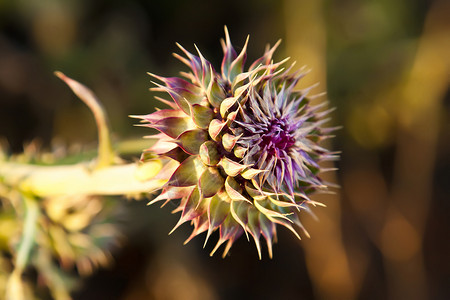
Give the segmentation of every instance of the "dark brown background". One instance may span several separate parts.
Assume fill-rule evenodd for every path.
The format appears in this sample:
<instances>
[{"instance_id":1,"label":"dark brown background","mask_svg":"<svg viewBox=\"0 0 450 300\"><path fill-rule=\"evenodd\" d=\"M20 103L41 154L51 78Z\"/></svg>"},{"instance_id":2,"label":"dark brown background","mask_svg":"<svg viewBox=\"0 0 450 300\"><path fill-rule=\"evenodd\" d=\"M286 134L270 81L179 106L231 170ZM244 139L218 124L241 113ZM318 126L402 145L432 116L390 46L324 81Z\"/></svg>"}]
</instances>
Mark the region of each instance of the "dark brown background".
<instances>
[{"instance_id":1,"label":"dark brown background","mask_svg":"<svg viewBox=\"0 0 450 300\"><path fill-rule=\"evenodd\" d=\"M273 44L281 37L283 42L275 57L280 60L289 55L299 64L313 67L306 83L321 82L316 92L327 90L330 103L338 109L333 113L333 124L344 126L333 141L333 148L343 151L335 179L342 186L337 195L321 199L330 207L315 209L320 218L319 223L303 217L312 237L299 242L286 230L280 229L272 261L265 256L260 262L253 244L242 238L234 245L228 258L208 257L213 243L202 249L203 241L199 237L183 247L182 242L191 232L187 224L168 237L168 233L178 217L169 213L172 208L145 207L145 201L127 203L122 225L129 238L124 247L115 252L116 264L83 280L83 285L74 295L75 299L428 299L448 299L450 295L449 225L450 209L450 100L448 90L450 41L449 5L442 1L359 1L355 0L333 1L256 0L248 1L138 1L25 1L0 1L0 136L6 138L14 152L22 151L23 144L38 137L48 147L55 136L69 144L95 144L96 130L90 113L52 73L57 69L91 87L107 107L117 139L137 138L147 133L144 129L135 127L127 115L150 113L157 104L148 89L151 85L146 71L165 76L174 76L185 67L171 56L177 42L194 52L193 42L218 68L222 55L219 40L223 35L223 26L227 24L234 45L239 50L250 33L248 60L259 58L267 42Z\"/></svg>"}]
</instances>

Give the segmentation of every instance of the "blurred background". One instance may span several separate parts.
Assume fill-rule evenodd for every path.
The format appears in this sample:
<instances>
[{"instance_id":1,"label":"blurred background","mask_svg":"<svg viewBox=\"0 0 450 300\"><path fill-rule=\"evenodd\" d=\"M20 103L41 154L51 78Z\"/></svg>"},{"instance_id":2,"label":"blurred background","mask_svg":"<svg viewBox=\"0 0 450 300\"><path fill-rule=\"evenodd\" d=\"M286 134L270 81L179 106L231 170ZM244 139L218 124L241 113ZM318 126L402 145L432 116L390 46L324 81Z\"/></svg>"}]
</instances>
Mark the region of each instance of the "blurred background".
<instances>
[{"instance_id":1,"label":"blurred background","mask_svg":"<svg viewBox=\"0 0 450 300\"><path fill-rule=\"evenodd\" d=\"M450 59L450 2L443 0L325 0L307 1L289 0L207 1L97 0L0 0L0 136L8 141L12 152L19 153L27 142L38 139L48 149L56 138L66 144L96 145L96 127L90 112L52 72L59 70L90 87L102 101L110 117L116 140L128 140L148 134L147 130L131 126L135 123L127 115L151 113L156 105L147 72L173 77L187 68L171 55L178 51L176 41L193 53L195 43L205 57L219 67L222 55L219 39L224 36L223 27L227 24L235 49L241 49L249 33L248 63L262 55L266 44L284 40L274 57L279 60L289 56L299 66L305 65L312 70L298 86L303 87L319 82L316 93L326 91L330 106L338 108L333 114L332 125L343 125L329 146L342 152L337 172L327 178L341 185L336 194L312 198L323 202L329 207L313 209L320 221L304 214L303 220L312 237L298 241L288 230L280 229L273 260L266 256L259 262L254 244L242 238L232 247L230 257L208 256L215 243L203 247L203 240L196 238L184 247L182 242L190 235L191 227L185 224L168 238L168 233L179 218L169 212L175 207L146 207L147 201L125 201L121 207L119 225L127 239L113 251L114 263L84 278L72 294L74 299L112 299L129 300L152 299L450 299L450 104L449 81ZM129 158L138 159L139 152Z\"/></svg>"}]
</instances>

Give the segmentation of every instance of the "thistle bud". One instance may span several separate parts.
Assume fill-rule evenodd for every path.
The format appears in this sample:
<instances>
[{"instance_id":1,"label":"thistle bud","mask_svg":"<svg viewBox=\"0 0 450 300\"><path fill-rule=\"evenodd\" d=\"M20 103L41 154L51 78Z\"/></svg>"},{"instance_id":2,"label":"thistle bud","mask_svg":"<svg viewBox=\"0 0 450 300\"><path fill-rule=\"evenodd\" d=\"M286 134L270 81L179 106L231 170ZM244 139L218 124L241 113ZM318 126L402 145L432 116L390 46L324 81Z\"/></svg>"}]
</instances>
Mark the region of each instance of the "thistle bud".
<instances>
[{"instance_id":1,"label":"thistle bud","mask_svg":"<svg viewBox=\"0 0 450 300\"><path fill-rule=\"evenodd\" d=\"M197 49L198 55L193 54L178 45L185 56L174 55L191 69L189 73L182 73L183 78L173 77L168 78L150 74L160 82L154 90L166 92L171 97L171 101L162 99L171 108L159 110L149 115L137 116L145 125L161 132L156 136L158 143L148 150L177 161L180 165L168 177L160 195L151 202L181 200L175 212L181 212L181 216L174 229L189 220L194 228L187 242L200 233L206 232L206 242L214 231L220 231L219 239L211 254L226 242L223 257L227 254L234 241L244 234L253 238L261 259L260 237L265 239L270 257L272 257L272 244L276 236L276 225L284 226L300 238L295 227L303 228L299 218L301 211L308 210L308 204L317 204L309 198L310 194L327 188L320 176L321 168L318 162L335 158L334 154L317 144L327 137L332 128L323 128L328 112L320 109L325 105L313 105L307 96L308 90L300 91L295 89L296 84L306 74L299 72L291 72L292 66L286 69L282 67L287 60L273 64L272 56L279 44L267 49L263 55L244 70L248 38L239 54L231 44L228 32L225 27L225 38L222 42L224 55L220 71L216 70Z\"/></svg>"}]
</instances>

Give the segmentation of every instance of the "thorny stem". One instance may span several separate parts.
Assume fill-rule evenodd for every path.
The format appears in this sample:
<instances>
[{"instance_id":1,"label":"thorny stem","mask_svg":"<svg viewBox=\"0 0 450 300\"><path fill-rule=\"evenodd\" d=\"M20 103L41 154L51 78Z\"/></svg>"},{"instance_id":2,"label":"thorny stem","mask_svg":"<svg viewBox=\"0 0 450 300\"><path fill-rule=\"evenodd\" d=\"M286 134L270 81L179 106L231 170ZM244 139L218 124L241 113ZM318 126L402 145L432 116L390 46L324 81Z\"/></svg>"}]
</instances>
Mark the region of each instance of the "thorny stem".
<instances>
[{"instance_id":1,"label":"thorny stem","mask_svg":"<svg viewBox=\"0 0 450 300\"><path fill-rule=\"evenodd\" d=\"M103 107L100 102L91 90L82 84L68 77L64 74L56 70L55 75L65 82L72 90L89 108L93 114L97 125L99 142L98 145L98 158L96 168L102 168L112 164L115 157L111 142L107 116Z\"/></svg>"},{"instance_id":2,"label":"thorny stem","mask_svg":"<svg viewBox=\"0 0 450 300\"><path fill-rule=\"evenodd\" d=\"M0 164L0 177L3 185L14 188L38 197L43 197L63 195L133 195L150 192L155 190L162 186L166 181L155 176L161 171L164 163L160 160L155 160L142 164L133 163L106 167L98 170L92 170L85 164L50 166L43 166L6 162Z\"/></svg>"},{"instance_id":3,"label":"thorny stem","mask_svg":"<svg viewBox=\"0 0 450 300\"><path fill-rule=\"evenodd\" d=\"M176 166L160 159L155 159L139 164L135 163L114 165L116 157L112 147L106 112L92 91L85 86L59 72L55 72L89 108L94 115L98 130L98 156L94 167L88 162L83 162L71 165L62 165L46 166L12 162L8 162L6 157L2 156L2 151L0 151L0 187L20 192L25 207L24 224L21 241L17 250L14 269L9 277L6 288L6 300L24 300L29 299L28 290L22 279L22 275L30 258L36 237L40 209L38 200L48 197L66 195L122 195L133 196L154 191L164 185L167 179L162 175ZM57 280L54 290L56 299L69 299L68 292L61 288L61 282ZM130 142L121 150L130 151L136 144Z\"/></svg>"}]
</instances>

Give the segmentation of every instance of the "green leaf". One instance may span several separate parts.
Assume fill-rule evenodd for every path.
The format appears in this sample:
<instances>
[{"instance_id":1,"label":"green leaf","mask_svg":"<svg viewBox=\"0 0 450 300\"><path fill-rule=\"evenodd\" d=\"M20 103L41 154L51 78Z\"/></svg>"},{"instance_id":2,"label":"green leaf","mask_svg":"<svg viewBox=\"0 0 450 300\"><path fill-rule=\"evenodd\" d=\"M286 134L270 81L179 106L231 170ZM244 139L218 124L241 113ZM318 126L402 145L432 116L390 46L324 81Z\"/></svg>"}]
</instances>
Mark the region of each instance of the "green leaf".
<instances>
[{"instance_id":1,"label":"green leaf","mask_svg":"<svg viewBox=\"0 0 450 300\"><path fill-rule=\"evenodd\" d=\"M247 148L245 148L241 146L236 146L234 149L234 155L238 158L243 158L246 152L247 152Z\"/></svg>"},{"instance_id":2,"label":"green leaf","mask_svg":"<svg viewBox=\"0 0 450 300\"><path fill-rule=\"evenodd\" d=\"M206 129L207 129L214 116L214 112L210 108L197 104L195 104L191 106L191 112L192 118L195 124L201 128Z\"/></svg>"},{"instance_id":3,"label":"green leaf","mask_svg":"<svg viewBox=\"0 0 450 300\"><path fill-rule=\"evenodd\" d=\"M223 157L220 162L219 165L222 166L225 171L226 174L230 176L234 177L238 175L249 166L243 165L242 165L229 159L225 157Z\"/></svg>"},{"instance_id":4,"label":"green leaf","mask_svg":"<svg viewBox=\"0 0 450 300\"><path fill-rule=\"evenodd\" d=\"M239 74L243 72L244 65L246 58L247 54L246 56L247 47L249 39L249 36L248 36L244 45L241 51L241 52L231 64L230 67L228 77L230 82L233 82L235 77Z\"/></svg>"},{"instance_id":5,"label":"green leaf","mask_svg":"<svg viewBox=\"0 0 450 300\"><path fill-rule=\"evenodd\" d=\"M200 160L197 156L190 156L177 168L169 180L168 185L181 187L186 186L192 186L197 184L200 177L203 172L204 172L205 168L204 164Z\"/></svg>"},{"instance_id":6,"label":"green leaf","mask_svg":"<svg viewBox=\"0 0 450 300\"><path fill-rule=\"evenodd\" d=\"M204 213L206 209L202 204L203 197L201 195L197 187L195 187L187 199L185 204L184 205L182 214L179 220L172 230L169 233L169 235L175 231L178 227L184 223L193 219L196 218Z\"/></svg>"},{"instance_id":7,"label":"green leaf","mask_svg":"<svg viewBox=\"0 0 450 300\"><path fill-rule=\"evenodd\" d=\"M207 97L209 101L214 107L219 108L222 102L226 97L226 95L223 89L219 84L215 76L213 76L213 72L211 68L211 76L214 80L211 80L208 87L206 91Z\"/></svg>"},{"instance_id":8,"label":"green leaf","mask_svg":"<svg viewBox=\"0 0 450 300\"><path fill-rule=\"evenodd\" d=\"M167 152L160 154L161 156L165 156L177 161L181 163L182 162L188 157L189 157L189 154L188 154L179 147L175 147L175 148ZM141 160L142 162L142 157ZM153 157L152 159L154 159ZM145 160L144 161L145 163Z\"/></svg>"},{"instance_id":9,"label":"green leaf","mask_svg":"<svg viewBox=\"0 0 450 300\"><path fill-rule=\"evenodd\" d=\"M288 218L287 215L289 215L292 213L284 214L280 213L271 209L268 209L262 205L268 202L265 200L260 201L256 200L254 202L256 208L267 217L272 220L274 219L272 218L279 218L287 220L285 221L294 222Z\"/></svg>"},{"instance_id":10,"label":"green leaf","mask_svg":"<svg viewBox=\"0 0 450 300\"><path fill-rule=\"evenodd\" d=\"M260 229L259 218L260 212L256 209L252 207L252 208L249 209L247 227L248 225L248 231L252 236L255 242L256 247L258 252L259 259L261 259L261 255L260 236Z\"/></svg>"},{"instance_id":11,"label":"green leaf","mask_svg":"<svg viewBox=\"0 0 450 300\"><path fill-rule=\"evenodd\" d=\"M166 87L157 83L152 81L152 83L158 86L157 90L167 92L172 98L175 102L179 108L187 114L191 113L190 112L190 105L202 103L201 102L204 96L201 94L197 94L187 89L179 87Z\"/></svg>"},{"instance_id":12,"label":"green leaf","mask_svg":"<svg viewBox=\"0 0 450 300\"><path fill-rule=\"evenodd\" d=\"M182 134L178 136L178 142L177 142L186 152L190 154L195 155L199 153L200 146L206 141L208 136L206 131L201 129L193 129L195 130L191 130L183 132Z\"/></svg>"},{"instance_id":13,"label":"green leaf","mask_svg":"<svg viewBox=\"0 0 450 300\"><path fill-rule=\"evenodd\" d=\"M218 193L212 197L209 206L208 214L209 220L210 228L215 229L223 222L230 212L230 203L231 199L226 196L226 198L222 197L224 193Z\"/></svg>"},{"instance_id":14,"label":"green leaf","mask_svg":"<svg viewBox=\"0 0 450 300\"><path fill-rule=\"evenodd\" d=\"M230 205L231 199L229 199L226 193L217 193L217 194L212 197L210 201L209 207L207 211L208 212L209 226L207 236L205 242L205 246L211 233L221 225L224 221L230 212ZM224 194L227 196L224 198Z\"/></svg>"},{"instance_id":15,"label":"green leaf","mask_svg":"<svg viewBox=\"0 0 450 300\"><path fill-rule=\"evenodd\" d=\"M224 148L226 151L231 152L236 143L242 135L236 136L226 133L225 133L222 138L222 144Z\"/></svg>"},{"instance_id":16,"label":"green leaf","mask_svg":"<svg viewBox=\"0 0 450 300\"><path fill-rule=\"evenodd\" d=\"M219 141L218 137L223 128L227 125L227 122L221 122L221 121L217 119L213 119L210 123L208 129L210 137L215 141Z\"/></svg>"},{"instance_id":17,"label":"green leaf","mask_svg":"<svg viewBox=\"0 0 450 300\"><path fill-rule=\"evenodd\" d=\"M272 258L273 256L272 245L272 241L276 231L275 226L275 224L262 214L259 214L259 219L260 229L262 234L266 240L267 245L269 254L269 257Z\"/></svg>"},{"instance_id":18,"label":"green leaf","mask_svg":"<svg viewBox=\"0 0 450 300\"><path fill-rule=\"evenodd\" d=\"M248 221L248 211L250 207L250 206L247 202L239 201L232 201L231 206L230 204L230 209L232 216L236 221L243 229L247 237L247 240L249 240L248 235L246 228L246 225Z\"/></svg>"},{"instance_id":19,"label":"green leaf","mask_svg":"<svg viewBox=\"0 0 450 300\"><path fill-rule=\"evenodd\" d=\"M227 27L225 27L225 43L222 39L222 46L224 54L224 55L221 68L222 70L222 75L224 78L228 78L229 72L231 65L232 61L233 62L237 56L236 52L232 46Z\"/></svg>"},{"instance_id":20,"label":"green leaf","mask_svg":"<svg viewBox=\"0 0 450 300\"><path fill-rule=\"evenodd\" d=\"M220 105L220 113L223 119L225 116L229 109L236 103L237 103L238 97L232 97L224 99Z\"/></svg>"},{"instance_id":21,"label":"green leaf","mask_svg":"<svg viewBox=\"0 0 450 300\"><path fill-rule=\"evenodd\" d=\"M225 180L220 174L216 167L208 167L203 173L200 178L199 185L201 193L205 198L214 196L219 190L223 187Z\"/></svg>"},{"instance_id":22,"label":"green leaf","mask_svg":"<svg viewBox=\"0 0 450 300\"><path fill-rule=\"evenodd\" d=\"M248 180L252 179L257 175L264 172L267 172L267 170L262 170L250 168L246 170L241 173L241 176Z\"/></svg>"},{"instance_id":23,"label":"green leaf","mask_svg":"<svg viewBox=\"0 0 450 300\"><path fill-rule=\"evenodd\" d=\"M217 144L215 142L211 141L206 141L200 146L199 155L203 163L209 166L214 166L218 164L220 160L220 155L217 148Z\"/></svg>"},{"instance_id":24,"label":"green leaf","mask_svg":"<svg viewBox=\"0 0 450 300\"><path fill-rule=\"evenodd\" d=\"M248 202L251 204L253 203L248 199L242 195L242 189L238 183L237 184L236 180L229 176L228 176L225 182L225 189L228 195L232 200L239 201L244 201Z\"/></svg>"},{"instance_id":25,"label":"green leaf","mask_svg":"<svg viewBox=\"0 0 450 300\"><path fill-rule=\"evenodd\" d=\"M169 137L176 138L182 133L188 130L196 128L192 120L188 117L181 118L175 117L170 117L168 118L162 119L155 123L148 126L152 127L169 136Z\"/></svg>"}]
</instances>

